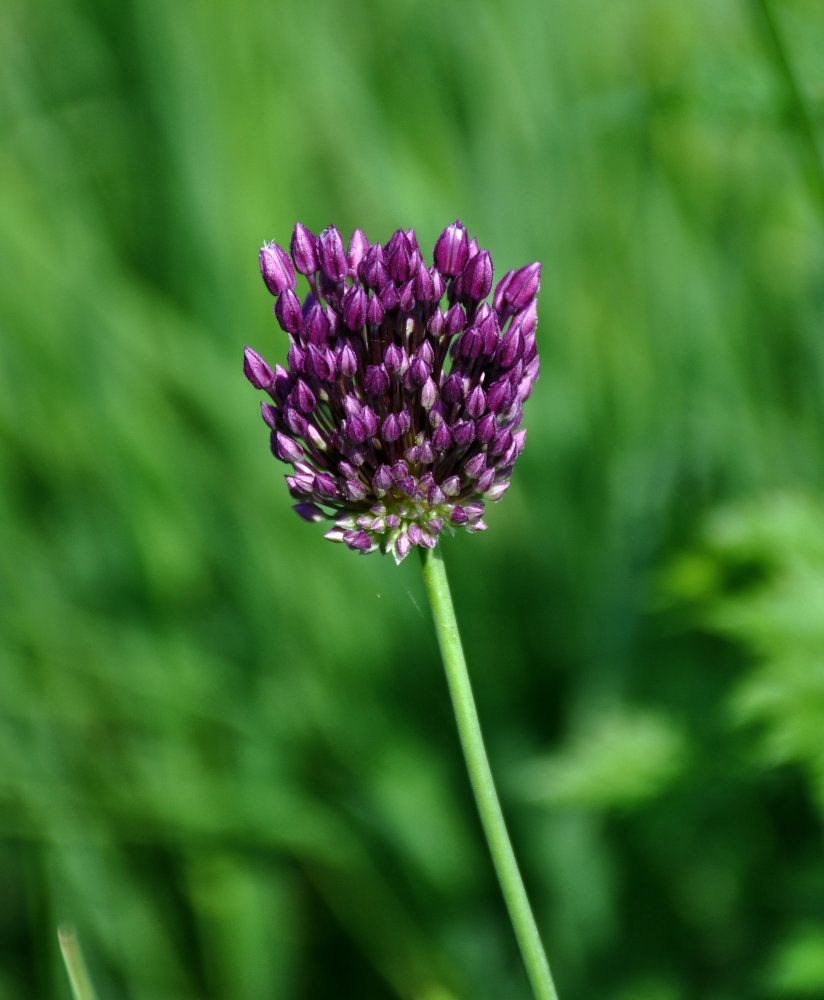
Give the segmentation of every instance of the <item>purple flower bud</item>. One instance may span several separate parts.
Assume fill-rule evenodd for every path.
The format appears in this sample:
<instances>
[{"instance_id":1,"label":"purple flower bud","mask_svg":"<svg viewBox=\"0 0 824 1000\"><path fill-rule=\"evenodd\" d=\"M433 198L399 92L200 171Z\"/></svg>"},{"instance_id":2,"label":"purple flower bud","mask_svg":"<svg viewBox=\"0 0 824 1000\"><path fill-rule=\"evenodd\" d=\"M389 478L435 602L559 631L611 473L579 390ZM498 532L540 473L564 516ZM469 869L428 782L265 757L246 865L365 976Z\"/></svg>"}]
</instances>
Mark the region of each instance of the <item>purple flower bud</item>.
<instances>
[{"instance_id":1,"label":"purple flower bud","mask_svg":"<svg viewBox=\"0 0 824 1000\"><path fill-rule=\"evenodd\" d=\"M533 298L529 303L526 308L516 314L513 321L517 322L526 341L533 337L537 326L537 301Z\"/></svg>"},{"instance_id":2,"label":"purple flower bud","mask_svg":"<svg viewBox=\"0 0 824 1000\"><path fill-rule=\"evenodd\" d=\"M467 232L460 221L456 222L446 227L436 241L434 249L434 258L435 264L442 275L453 276L460 274L467 261L469 254L469 244Z\"/></svg>"},{"instance_id":3,"label":"purple flower bud","mask_svg":"<svg viewBox=\"0 0 824 1000\"><path fill-rule=\"evenodd\" d=\"M368 287L380 294L389 280L389 274L387 269L383 247L379 244L375 244L369 250L363 262L362 267L364 279Z\"/></svg>"},{"instance_id":4,"label":"purple flower bud","mask_svg":"<svg viewBox=\"0 0 824 1000\"><path fill-rule=\"evenodd\" d=\"M343 320L346 326L352 330L360 330L365 323L367 310L367 293L360 285L353 285L344 293L341 304Z\"/></svg>"},{"instance_id":5,"label":"purple flower bud","mask_svg":"<svg viewBox=\"0 0 824 1000\"><path fill-rule=\"evenodd\" d=\"M306 351L293 342L288 349L287 360L290 372L294 375L304 374L305 370L305 365Z\"/></svg>"},{"instance_id":6,"label":"purple flower bud","mask_svg":"<svg viewBox=\"0 0 824 1000\"><path fill-rule=\"evenodd\" d=\"M415 355L431 367L435 362L435 353L432 345L429 340L425 340L418 348Z\"/></svg>"},{"instance_id":7,"label":"purple flower bud","mask_svg":"<svg viewBox=\"0 0 824 1000\"><path fill-rule=\"evenodd\" d=\"M422 528L420 541L419 543L422 547L431 549L436 547L437 543L437 537L432 531L423 529ZM435 518L429 522L430 527L433 523L437 523Z\"/></svg>"},{"instance_id":8,"label":"purple flower bud","mask_svg":"<svg viewBox=\"0 0 824 1000\"><path fill-rule=\"evenodd\" d=\"M264 422L272 429L276 429L280 426L281 422L279 411L273 406L261 400L261 412Z\"/></svg>"},{"instance_id":9,"label":"purple flower bud","mask_svg":"<svg viewBox=\"0 0 824 1000\"><path fill-rule=\"evenodd\" d=\"M406 451L405 456L408 462L425 466L430 465L435 461L435 455L430 441L425 439L421 443L414 446Z\"/></svg>"},{"instance_id":10,"label":"purple flower bud","mask_svg":"<svg viewBox=\"0 0 824 1000\"><path fill-rule=\"evenodd\" d=\"M334 357L329 358L326 351L324 351L310 343L306 353L305 373L310 376L322 381L328 381L334 378L335 372L334 361Z\"/></svg>"},{"instance_id":11,"label":"purple flower bud","mask_svg":"<svg viewBox=\"0 0 824 1000\"><path fill-rule=\"evenodd\" d=\"M399 304L399 297L397 287L389 280L379 294L380 300L387 313L397 308Z\"/></svg>"},{"instance_id":12,"label":"purple flower bud","mask_svg":"<svg viewBox=\"0 0 824 1000\"><path fill-rule=\"evenodd\" d=\"M450 521L456 525L465 525L468 520L468 516L462 506L456 505L452 510L450 516Z\"/></svg>"},{"instance_id":13,"label":"purple flower bud","mask_svg":"<svg viewBox=\"0 0 824 1000\"><path fill-rule=\"evenodd\" d=\"M363 530L355 532L346 532L343 539L349 548L357 551L366 552L370 550L374 547L369 535Z\"/></svg>"},{"instance_id":14,"label":"purple flower bud","mask_svg":"<svg viewBox=\"0 0 824 1000\"><path fill-rule=\"evenodd\" d=\"M357 355L349 343L345 343L340 350L338 365L341 374L346 378L351 378L356 374L358 367Z\"/></svg>"},{"instance_id":15,"label":"purple flower bud","mask_svg":"<svg viewBox=\"0 0 824 1000\"><path fill-rule=\"evenodd\" d=\"M390 276L396 283L401 284L407 282L412 274L411 260L412 254L412 248L406 235L398 230L390 240L386 248L387 265Z\"/></svg>"},{"instance_id":16,"label":"purple flower bud","mask_svg":"<svg viewBox=\"0 0 824 1000\"><path fill-rule=\"evenodd\" d=\"M508 489L510 484L509 480L498 483L493 483L484 493L484 498L492 502L496 502L500 500Z\"/></svg>"},{"instance_id":17,"label":"purple flower bud","mask_svg":"<svg viewBox=\"0 0 824 1000\"><path fill-rule=\"evenodd\" d=\"M382 363L381 365L371 365L367 367L364 382L364 388L369 395L379 396L387 392L390 384L390 379L385 367Z\"/></svg>"},{"instance_id":18,"label":"purple flower bud","mask_svg":"<svg viewBox=\"0 0 824 1000\"><path fill-rule=\"evenodd\" d=\"M494 479L496 472L495 468L487 468L478 479L476 483L476 488L478 492L482 494L486 492L492 483Z\"/></svg>"},{"instance_id":19,"label":"purple flower bud","mask_svg":"<svg viewBox=\"0 0 824 1000\"><path fill-rule=\"evenodd\" d=\"M343 243L340 233L335 226L330 226L321 232L318 238L318 257L321 269L330 281L335 282L341 281L347 274L348 264L344 250Z\"/></svg>"},{"instance_id":20,"label":"purple flower bud","mask_svg":"<svg viewBox=\"0 0 824 1000\"><path fill-rule=\"evenodd\" d=\"M368 433L362 420L354 414L344 419L342 427L344 436L346 440L352 443L357 444L363 443L368 438Z\"/></svg>"},{"instance_id":21,"label":"purple flower bud","mask_svg":"<svg viewBox=\"0 0 824 1000\"><path fill-rule=\"evenodd\" d=\"M420 357L414 357L407 372L404 380L410 389L419 389L425 384L430 375L431 370L431 366L426 364Z\"/></svg>"},{"instance_id":22,"label":"purple flower bud","mask_svg":"<svg viewBox=\"0 0 824 1000\"><path fill-rule=\"evenodd\" d=\"M304 450L299 444L286 434L274 430L271 436L271 448L276 457L285 462L290 463L294 463L300 460L304 454Z\"/></svg>"},{"instance_id":23,"label":"purple flower bud","mask_svg":"<svg viewBox=\"0 0 824 1000\"><path fill-rule=\"evenodd\" d=\"M370 493L359 479L346 479L343 485L343 492L347 500L351 500L357 503L362 500L365 500Z\"/></svg>"},{"instance_id":24,"label":"purple flower bud","mask_svg":"<svg viewBox=\"0 0 824 1000\"><path fill-rule=\"evenodd\" d=\"M499 344L497 358L498 364L504 369L508 369L523 355L524 347L524 338L520 326L510 326L504 334Z\"/></svg>"},{"instance_id":25,"label":"purple flower bud","mask_svg":"<svg viewBox=\"0 0 824 1000\"><path fill-rule=\"evenodd\" d=\"M295 406L288 406L285 411L284 416L284 421L289 430L295 435L299 437L305 437L308 427L306 419L297 409Z\"/></svg>"},{"instance_id":26,"label":"purple flower bud","mask_svg":"<svg viewBox=\"0 0 824 1000\"><path fill-rule=\"evenodd\" d=\"M297 512L300 517L309 522L319 522L327 519L327 515L316 504L310 503L302 503L293 505L293 509Z\"/></svg>"},{"instance_id":27,"label":"purple flower bud","mask_svg":"<svg viewBox=\"0 0 824 1000\"><path fill-rule=\"evenodd\" d=\"M400 533L395 541L396 560L399 562L403 560L408 553L411 547L411 542L407 533Z\"/></svg>"},{"instance_id":28,"label":"purple flower bud","mask_svg":"<svg viewBox=\"0 0 824 1000\"><path fill-rule=\"evenodd\" d=\"M448 376L441 387L440 395L444 402L451 405L461 402L463 395L463 380L459 375L453 373Z\"/></svg>"},{"instance_id":29,"label":"purple flower bud","mask_svg":"<svg viewBox=\"0 0 824 1000\"><path fill-rule=\"evenodd\" d=\"M389 466L381 463L378 467L372 480L372 484L378 495L382 495L392 488L394 481L390 471Z\"/></svg>"},{"instance_id":30,"label":"purple flower bud","mask_svg":"<svg viewBox=\"0 0 824 1000\"><path fill-rule=\"evenodd\" d=\"M357 396L351 393L346 395L343 401L344 412L348 416L354 415L359 416L361 415L363 408L363 404Z\"/></svg>"},{"instance_id":31,"label":"purple flower bud","mask_svg":"<svg viewBox=\"0 0 824 1000\"><path fill-rule=\"evenodd\" d=\"M416 298L422 302L439 301L434 296L433 282L430 273L424 266L420 266L417 271L414 278L414 286Z\"/></svg>"},{"instance_id":32,"label":"purple flower bud","mask_svg":"<svg viewBox=\"0 0 824 1000\"><path fill-rule=\"evenodd\" d=\"M451 431L454 442L458 447L462 448L467 446L475 439L475 426L472 420L458 420L451 427Z\"/></svg>"},{"instance_id":33,"label":"purple flower bud","mask_svg":"<svg viewBox=\"0 0 824 1000\"><path fill-rule=\"evenodd\" d=\"M541 263L535 262L514 272L511 281L504 294L505 301L515 309L521 309L527 305L540 289Z\"/></svg>"},{"instance_id":34,"label":"purple flower bud","mask_svg":"<svg viewBox=\"0 0 824 1000\"><path fill-rule=\"evenodd\" d=\"M306 473L300 473L296 475L287 475L285 479L291 495L296 498L309 495L311 494L314 486L315 478L313 475Z\"/></svg>"},{"instance_id":35,"label":"purple flower bud","mask_svg":"<svg viewBox=\"0 0 824 1000\"><path fill-rule=\"evenodd\" d=\"M355 229L352 234L349 242L347 258L348 256L349 271L352 276L356 276L360 265L370 248L370 245L361 229Z\"/></svg>"},{"instance_id":36,"label":"purple flower bud","mask_svg":"<svg viewBox=\"0 0 824 1000\"><path fill-rule=\"evenodd\" d=\"M510 404L513 394L513 390L507 378L503 377L493 383L489 388L487 395L487 405L490 411L496 415L502 412Z\"/></svg>"},{"instance_id":37,"label":"purple flower bud","mask_svg":"<svg viewBox=\"0 0 824 1000\"><path fill-rule=\"evenodd\" d=\"M265 360L251 348L247 346L244 352L244 374L256 389L268 389L274 381L274 374Z\"/></svg>"},{"instance_id":38,"label":"purple flower bud","mask_svg":"<svg viewBox=\"0 0 824 1000\"><path fill-rule=\"evenodd\" d=\"M392 343L387 348L384 354L384 364L387 372L391 375L400 373L404 368L406 359L403 351L398 344Z\"/></svg>"},{"instance_id":39,"label":"purple flower bud","mask_svg":"<svg viewBox=\"0 0 824 1000\"><path fill-rule=\"evenodd\" d=\"M280 365L276 365L274 384L267 390L271 398L282 407L285 405L293 388L296 378L293 374L283 369Z\"/></svg>"},{"instance_id":40,"label":"purple flower bud","mask_svg":"<svg viewBox=\"0 0 824 1000\"><path fill-rule=\"evenodd\" d=\"M503 278L497 284L493 297L493 307L497 314L502 314L505 308L506 301L505 297L516 271L512 270L505 274Z\"/></svg>"},{"instance_id":41,"label":"purple flower bud","mask_svg":"<svg viewBox=\"0 0 824 1000\"><path fill-rule=\"evenodd\" d=\"M446 495L443 491L437 484L434 484L428 488L426 495L427 501L430 507L438 507L446 502Z\"/></svg>"},{"instance_id":42,"label":"purple flower bud","mask_svg":"<svg viewBox=\"0 0 824 1000\"><path fill-rule=\"evenodd\" d=\"M461 490L461 486L460 477L457 475L453 475L448 477L442 482L441 487L446 496L451 497L457 496Z\"/></svg>"},{"instance_id":43,"label":"purple flower bud","mask_svg":"<svg viewBox=\"0 0 824 1000\"><path fill-rule=\"evenodd\" d=\"M484 299L488 295L491 288L493 277L493 266L489 251L484 250L469 258L462 272L463 292L470 298L476 300Z\"/></svg>"},{"instance_id":44,"label":"purple flower bud","mask_svg":"<svg viewBox=\"0 0 824 1000\"><path fill-rule=\"evenodd\" d=\"M373 294L369 297L366 315L366 319L369 324L373 326L379 326L382 322L385 315L385 309L379 297Z\"/></svg>"},{"instance_id":45,"label":"purple flower bud","mask_svg":"<svg viewBox=\"0 0 824 1000\"><path fill-rule=\"evenodd\" d=\"M296 279L291 260L284 250L275 243L264 243L259 253L259 261L261 273L268 289L274 295L278 295L286 289L295 289Z\"/></svg>"},{"instance_id":46,"label":"purple flower bud","mask_svg":"<svg viewBox=\"0 0 824 1000\"><path fill-rule=\"evenodd\" d=\"M329 323L322 305L316 301L312 301L304 311L303 330L303 343L313 343L319 346L327 342L329 330Z\"/></svg>"},{"instance_id":47,"label":"purple flower bud","mask_svg":"<svg viewBox=\"0 0 824 1000\"><path fill-rule=\"evenodd\" d=\"M303 323L303 316L299 301L291 289L285 289L275 301L274 313L282 329L287 333L295 334L301 331Z\"/></svg>"},{"instance_id":48,"label":"purple flower bud","mask_svg":"<svg viewBox=\"0 0 824 1000\"><path fill-rule=\"evenodd\" d=\"M331 308L331 306L327 305L325 311L325 315L329 325L329 337L333 339L338 334L341 323L338 313Z\"/></svg>"},{"instance_id":49,"label":"purple flower bud","mask_svg":"<svg viewBox=\"0 0 824 1000\"><path fill-rule=\"evenodd\" d=\"M401 430L397 415L393 413L388 413L384 419L382 426L382 438L386 441L391 443L397 440L401 435Z\"/></svg>"},{"instance_id":50,"label":"purple flower bud","mask_svg":"<svg viewBox=\"0 0 824 1000\"><path fill-rule=\"evenodd\" d=\"M329 499L337 499L340 495L334 477L328 473L321 473L315 475L314 489L321 497Z\"/></svg>"},{"instance_id":51,"label":"purple flower bud","mask_svg":"<svg viewBox=\"0 0 824 1000\"><path fill-rule=\"evenodd\" d=\"M477 327L473 326L465 330L460 336L457 342L457 351L459 356L467 360L473 360L480 356L484 345L484 337L482 332Z\"/></svg>"},{"instance_id":52,"label":"purple flower bud","mask_svg":"<svg viewBox=\"0 0 824 1000\"><path fill-rule=\"evenodd\" d=\"M490 413L479 419L476 428L476 437L481 444L488 444L493 438L497 430L497 422L494 414Z\"/></svg>"},{"instance_id":53,"label":"purple flower bud","mask_svg":"<svg viewBox=\"0 0 824 1000\"><path fill-rule=\"evenodd\" d=\"M361 414L361 418L370 438L377 433L379 425L379 420L373 409L368 404L363 407Z\"/></svg>"},{"instance_id":54,"label":"purple flower bud","mask_svg":"<svg viewBox=\"0 0 824 1000\"><path fill-rule=\"evenodd\" d=\"M473 418L478 418L483 414L486 407L486 398L483 390L480 385L476 385L468 395L466 401L466 411L469 416Z\"/></svg>"},{"instance_id":55,"label":"purple flower bud","mask_svg":"<svg viewBox=\"0 0 824 1000\"><path fill-rule=\"evenodd\" d=\"M317 239L313 233L298 222L294 228L290 244L291 255L296 269L299 273L308 276L314 275L318 269Z\"/></svg>"},{"instance_id":56,"label":"purple flower bud","mask_svg":"<svg viewBox=\"0 0 824 1000\"><path fill-rule=\"evenodd\" d=\"M488 447L489 454L493 456L498 456L504 453L510 446L512 442L512 432L508 427L498 429Z\"/></svg>"},{"instance_id":57,"label":"purple flower bud","mask_svg":"<svg viewBox=\"0 0 824 1000\"><path fill-rule=\"evenodd\" d=\"M486 467L486 457L484 453L479 452L467 461L464 467L467 476L471 479L475 479L483 473Z\"/></svg>"},{"instance_id":58,"label":"purple flower bud","mask_svg":"<svg viewBox=\"0 0 824 1000\"><path fill-rule=\"evenodd\" d=\"M434 431L432 435L432 445L436 452L444 452L452 445L452 436L446 423L441 423Z\"/></svg>"},{"instance_id":59,"label":"purple flower bud","mask_svg":"<svg viewBox=\"0 0 824 1000\"><path fill-rule=\"evenodd\" d=\"M401 310L407 313L413 312L416 304L416 301L413 281L410 281L399 287L398 291L399 299L399 306Z\"/></svg>"},{"instance_id":60,"label":"purple flower bud","mask_svg":"<svg viewBox=\"0 0 824 1000\"><path fill-rule=\"evenodd\" d=\"M500 327L497 316L488 303L484 302L479 307L475 315L474 324L485 336L490 333L493 335L496 348L497 346L497 340L500 334Z\"/></svg>"},{"instance_id":61,"label":"purple flower bud","mask_svg":"<svg viewBox=\"0 0 824 1000\"><path fill-rule=\"evenodd\" d=\"M466 314L463 308L460 304L456 304L447 311L445 319L446 323L446 335L451 338L460 332L466 326L467 320Z\"/></svg>"},{"instance_id":62,"label":"purple flower bud","mask_svg":"<svg viewBox=\"0 0 824 1000\"><path fill-rule=\"evenodd\" d=\"M330 446L330 442L326 440L316 426L307 422L306 434L304 435L310 447L315 449L315 451L323 453L328 451Z\"/></svg>"},{"instance_id":63,"label":"purple flower bud","mask_svg":"<svg viewBox=\"0 0 824 1000\"><path fill-rule=\"evenodd\" d=\"M314 411L317 405L316 398L305 381L302 378L298 380L292 393L293 401L294 406L302 413L308 415Z\"/></svg>"},{"instance_id":64,"label":"purple flower bud","mask_svg":"<svg viewBox=\"0 0 824 1000\"><path fill-rule=\"evenodd\" d=\"M437 388L432 378L428 377L421 388L420 397L420 402L423 409L428 411L433 406L437 399L438 395Z\"/></svg>"},{"instance_id":65,"label":"purple flower bud","mask_svg":"<svg viewBox=\"0 0 824 1000\"><path fill-rule=\"evenodd\" d=\"M428 323L427 329L431 336L436 339L442 335L445 324L445 314L438 308L433 314Z\"/></svg>"},{"instance_id":66,"label":"purple flower bud","mask_svg":"<svg viewBox=\"0 0 824 1000\"><path fill-rule=\"evenodd\" d=\"M432 407L428 414L430 427L434 429L444 422L445 418L445 405L442 399L438 399Z\"/></svg>"},{"instance_id":67,"label":"purple flower bud","mask_svg":"<svg viewBox=\"0 0 824 1000\"><path fill-rule=\"evenodd\" d=\"M441 273L435 268L431 268L430 273L432 280L432 292L430 301L439 303L446 291L446 283Z\"/></svg>"}]
</instances>

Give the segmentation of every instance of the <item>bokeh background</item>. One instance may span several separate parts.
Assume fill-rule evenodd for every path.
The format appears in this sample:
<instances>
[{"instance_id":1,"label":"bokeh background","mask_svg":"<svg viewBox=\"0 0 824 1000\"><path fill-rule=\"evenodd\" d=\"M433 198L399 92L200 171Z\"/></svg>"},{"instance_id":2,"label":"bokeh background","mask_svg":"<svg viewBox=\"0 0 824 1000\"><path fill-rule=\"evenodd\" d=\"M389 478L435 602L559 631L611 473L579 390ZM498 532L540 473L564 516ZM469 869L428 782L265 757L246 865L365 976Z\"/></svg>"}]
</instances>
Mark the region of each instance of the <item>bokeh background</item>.
<instances>
[{"instance_id":1,"label":"bokeh background","mask_svg":"<svg viewBox=\"0 0 824 1000\"><path fill-rule=\"evenodd\" d=\"M528 991L470 798L415 559L358 558L295 517L240 360L246 342L273 359L286 350L256 265L263 239L287 241L294 220L385 240L395 228L414 226L425 251L457 216L492 254L498 272L542 259L539 340L543 374L527 407L528 443L506 500L489 512L490 531L444 543L491 757L563 1000L762 1000L824 997L824 175L824 10L819 0L451 0L242 0L4 1L0 31L0 998L68 998L55 935L61 921L77 925L100 997L136 1000L517 1000Z\"/></svg>"}]
</instances>

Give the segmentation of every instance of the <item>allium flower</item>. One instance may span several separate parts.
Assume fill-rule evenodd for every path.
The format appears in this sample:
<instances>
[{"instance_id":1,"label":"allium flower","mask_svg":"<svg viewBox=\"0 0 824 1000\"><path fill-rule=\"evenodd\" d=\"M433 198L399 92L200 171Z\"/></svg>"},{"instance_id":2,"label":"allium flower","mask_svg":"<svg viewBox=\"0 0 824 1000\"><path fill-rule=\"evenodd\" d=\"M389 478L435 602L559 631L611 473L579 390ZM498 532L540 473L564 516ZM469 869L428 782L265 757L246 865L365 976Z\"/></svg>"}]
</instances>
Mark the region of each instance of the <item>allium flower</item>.
<instances>
[{"instance_id":1,"label":"allium flower","mask_svg":"<svg viewBox=\"0 0 824 1000\"><path fill-rule=\"evenodd\" d=\"M272 452L294 470L285 477L298 514L308 521L333 521L326 537L363 553L379 549L401 562L414 544L434 548L439 535L463 526L469 531L483 530L484 502L499 500L508 487L514 464L525 444L526 429L520 429L523 401L530 395L539 367L535 336L541 265L537 262L507 273L495 288L491 305L485 301L492 287L493 262L458 220L441 233L434 247L434 267L425 266L413 229L395 232L387 243L370 245L360 230L353 232L346 252L339 230L330 226L317 237L299 223L294 227L289 253L274 243L265 243L260 252L261 275L275 299L274 315L290 339L287 367L271 366L247 346L243 371L256 388L267 391L271 401L262 403L263 418L270 428ZM301 306L296 293L296 271L306 277L310 290Z\"/></svg>"}]
</instances>

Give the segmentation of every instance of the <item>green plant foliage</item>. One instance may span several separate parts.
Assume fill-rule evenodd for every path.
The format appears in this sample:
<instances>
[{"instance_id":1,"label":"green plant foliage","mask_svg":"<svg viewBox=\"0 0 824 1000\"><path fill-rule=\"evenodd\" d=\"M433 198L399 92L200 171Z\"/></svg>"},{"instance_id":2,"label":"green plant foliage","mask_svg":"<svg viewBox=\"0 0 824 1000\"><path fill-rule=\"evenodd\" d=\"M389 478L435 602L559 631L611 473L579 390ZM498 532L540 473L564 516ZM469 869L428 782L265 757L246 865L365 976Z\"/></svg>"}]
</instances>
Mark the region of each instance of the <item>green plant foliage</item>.
<instances>
[{"instance_id":1,"label":"green plant foliage","mask_svg":"<svg viewBox=\"0 0 824 1000\"><path fill-rule=\"evenodd\" d=\"M518 779L526 798L549 805L599 809L634 805L660 794L676 779L685 766L688 750L685 737L677 721L656 713L636 709L632 711L599 712L587 719L558 751L525 764Z\"/></svg>"}]
</instances>

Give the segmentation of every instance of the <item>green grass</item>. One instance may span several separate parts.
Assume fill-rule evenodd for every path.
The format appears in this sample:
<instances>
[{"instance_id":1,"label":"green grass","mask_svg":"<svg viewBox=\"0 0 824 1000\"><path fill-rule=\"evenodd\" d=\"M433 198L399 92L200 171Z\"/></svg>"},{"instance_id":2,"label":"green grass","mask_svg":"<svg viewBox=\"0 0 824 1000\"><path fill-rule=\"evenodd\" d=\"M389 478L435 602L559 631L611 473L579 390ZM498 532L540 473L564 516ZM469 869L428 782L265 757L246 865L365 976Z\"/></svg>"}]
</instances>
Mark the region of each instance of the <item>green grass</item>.
<instances>
[{"instance_id":1,"label":"green grass","mask_svg":"<svg viewBox=\"0 0 824 1000\"><path fill-rule=\"evenodd\" d=\"M398 226L414 226L425 249L456 216L491 250L498 274L537 258L544 263L538 334L543 373L525 413L530 436L511 489L482 536L456 538L444 547L490 755L563 1000L763 1000L824 995L822 819L820 635L824 466L824 60L824 14L815 0L529 2L199 3L6 2L0 17L0 998L69 998L55 929L74 923L100 1000L326 1000L516 1000L528 991L470 801L416 562L354 557L295 517L240 363L245 342L274 360L282 343L255 260L262 239L286 240L294 220L384 239Z\"/></svg>"}]
</instances>

